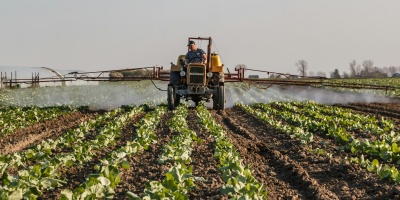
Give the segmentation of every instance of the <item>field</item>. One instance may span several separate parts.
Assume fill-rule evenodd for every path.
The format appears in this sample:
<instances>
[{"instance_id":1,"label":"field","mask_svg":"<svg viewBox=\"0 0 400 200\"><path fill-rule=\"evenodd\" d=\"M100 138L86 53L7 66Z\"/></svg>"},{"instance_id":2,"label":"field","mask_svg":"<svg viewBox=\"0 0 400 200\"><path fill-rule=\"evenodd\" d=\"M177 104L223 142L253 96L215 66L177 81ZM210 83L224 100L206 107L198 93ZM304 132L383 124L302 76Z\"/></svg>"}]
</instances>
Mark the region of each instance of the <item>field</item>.
<instances>
[{"instance_id":1,"label":"field","mask_svg":"<svg viewBox=\"0 0 400 200\"><path fill-rule=\"evenodd\" d=\"M167 111L165 106L166 94L154 88L151 83L136 84L113 84L100 87L91 87L49 88L2 93L0 113L0 199L35 199L94 199L98 198L131 199L159 199L163 197L181 199L378 199L400 199L400 176L398 172L400 161L400 102L397 98L361 93L305 88L274 88L262 90L253 87L249 91L242 84L230 84L226 86L227 109L222 112L209 110L210 102L196 107L192 104L183 104L174 111Z\"/></svg>"}]
</instances>

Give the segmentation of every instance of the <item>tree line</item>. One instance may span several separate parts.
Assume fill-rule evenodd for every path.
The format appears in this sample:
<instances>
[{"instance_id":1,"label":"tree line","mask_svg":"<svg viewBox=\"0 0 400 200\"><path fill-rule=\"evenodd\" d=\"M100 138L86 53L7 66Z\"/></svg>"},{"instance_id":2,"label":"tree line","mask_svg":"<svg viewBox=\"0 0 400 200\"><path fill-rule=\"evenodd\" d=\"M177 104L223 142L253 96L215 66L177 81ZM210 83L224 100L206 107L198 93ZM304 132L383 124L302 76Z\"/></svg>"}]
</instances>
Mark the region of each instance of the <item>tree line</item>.
<instances>
[{"instance_id":1,"label":"tree line","mask_svg":"<svg viewBox=\"0 0 400 200\"><path fill-rule=\"evenodd\" d=\"M373 78L394 77L400 77L400 66L396 67L397 66L381 67L374 66L374 62L371 60L365 60L360 64L357 63L355 59L349 63L349 68L350 72L345 71L341 75L338 69L334 69L334 71L329 72L330 78ZM304 60L300 60L295 63L300 76L314 76L327 77L325 72L320 72L322 71L317 72L309 71L308 73L308 63Z\"/></svg>"}]
</instances>

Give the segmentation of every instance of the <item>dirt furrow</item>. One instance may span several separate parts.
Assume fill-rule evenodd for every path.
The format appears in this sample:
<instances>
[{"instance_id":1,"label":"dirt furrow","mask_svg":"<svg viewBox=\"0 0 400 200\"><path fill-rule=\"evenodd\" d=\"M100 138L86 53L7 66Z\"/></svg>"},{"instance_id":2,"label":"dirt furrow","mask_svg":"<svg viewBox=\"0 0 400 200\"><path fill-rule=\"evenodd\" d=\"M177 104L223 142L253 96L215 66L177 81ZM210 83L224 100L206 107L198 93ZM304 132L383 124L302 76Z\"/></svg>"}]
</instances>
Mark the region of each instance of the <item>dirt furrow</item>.
<instances>
[{"instance_id":1,"label":"dirt furrow","mask_svg":"<svg viewBox=\"0 0 400 200\"><path fill-rule=\"evenodd\" d=\"M397 122L400 118L400 112L390 111L385 110L381 108L371 108L367 106L364 105L366 104L346 104L348 105L340 104L334 104L334 106L342 107L343 108L348 108L357 111L359 111L365 114L388 117L393 118L398 120L396 120Z\"/></svg>"},{"instance_id":2,"label":"dirt furrow","mask_svg":"<svg viewBox=\"0 0 400 200\"><path fill-rule=\"evenodd\" d=\"M67 131L67 130L77 128L83 122L95 118L98 112L82 112L79 111L60 116L59 117L32 125L26 128L16 130L15 132L0 138L0 155L8 154L21 151L32 145L40 144L42 140L50 139L54 139L58 137Z\"/></svg>"},{"instance_id":3,"label":"dirt furrow","mask_svg":"<svg viewBox=\"0 0 400 200\"><path fill-rule=\"evenodd\" d=\"M189 197L191 199L228 199L226 195L220 195L220 189L224 184L221 173L218 169L218 161L214 159L215 138L209 136L209 133L200 126L198 121L199 119L196 110L191 109L187 118L188 125L190 129L196 132L197 137L202 140L202 144L195 144L191 155L193 170L193 176L206 178L206 181L198 181L195 183L197 188L190 192Z\"/></svg>"},{"instance_id":4,"label":"dirt furrow","mask_svg":"<svg viewBox=\"0 0 400 200\"><path fill-rule=\"evenodd\" d=\"M230 135L232 141L240 152L246 164L250 164L252 169L255 171L255 177L266 186L268 193L268 199L275 199L339 199L336 195L322 186L314 179L307 175L307 171L303 169L301 165L291 159L286 155L282 154L280 151L273 148L278 142L282 142L283 138L275 139L277 138L271 138L272 140L267 143L257 140L257 137L251 132L241 126L236 120L232 118L230 114L226 113L221 116L215 115L214 116L225 128ZM281 150L285 152L289 149L282 148ZM278 133L272 132L269 134L275 135ZM292 142L297 143L297 141L289 141Z\"/></svg>"},{"instance_id":5,"label":"dirt furrow","mask_svg":"<svg viewBox=\"0 0 400 200\"><path fill-rule=\"evenodd\" d=\"M255 117L246 113L238 108L234 108L226 111L227 116L235 116L236 123L241 126L245 130L256 137L258 141L268 147L265 152L272 151L278 151L282 155L278 161L287 159L300 168L306 176L317 182L315 184L319 185L321 190L331 192L341 199L374 199L378 198L387 199L394 199L399 198L400 190L399 186L393 184L387 181L380 180L376 175L365 170L356 165L344 162L342 158L353 155L342 152L338 152L332 148L325 148L329 153L333 155L332 158L325 156L319 156L303 146L299 145L297 141L292 141L285 133L273 132L271 127L260 121ZM316 137L313 148L324 148L320 144L320 142L327 143L325 138ZM322 199L331 199L333 196L322 196ZM274 145L274 140L278 141ZM303 184L302 187L308 186ZM320 139L324 141L319 141Z\"/></svg>"},{"instance_id":6,"label":"dirt furrow","mask_svg":"<svg viewBox=\"0 0 400 200\"><path fill-rule=\"evenodd\" d=\"M372 109L383 110L394 113L400 113L400 104L398 103L394 103L395 102L391 103L351 103L351 105L357 105L370 108Z\"/></svg>"},{"instance_id":7,"label":"dirt furrow","mask_svg":"<svg viewBox=\"0 0 400 200\"><path fill-rule=\"evenodd\" d=\"M108 154L113 151L125 145L127 141L131 141L135 135L137 126L136 128L135 124L137 123L146 115L142 113L134 116L131 120L122 130L122 137L116 140L116 145L111 147L107 147L100 150L95 151L93 158L90 162L82 165L77 165L70 167L65 167L59 170L59 174L61 178L67 179L67 184L63 185L63 186L50 191L45 192L41 195L41 199L59 199L61 196L61 190L68 189L72 190L77 187L85 181L87 176L92 173L95 173L94 166L100 163L100 160L104 158Z\"/></svg>"},{"instance_id":8,"label":"dirt furrow","mask_svg":"<svg viewBox=\"0 0 400 200\"><path fill-rule=\"evenodd\" d=\"M161 115L161 120L157 129L155 133L157 136L157 143L149 146L148 150L145 151L139 154L128 157L128 161L130 162L130 169L128 170L122 169L123 172L120 184L116 187L114 199L124 199L128 191L132 192L140 196L142 195L145 187L145 184L150 181L162 181L164 177L164 170L167 170L170 166L170 164L161 165L158 163L158 159L161 154L162 147L168 143L175 133L168 127L167 122L171 117L172 112L169 112L162 116Z\"/></svg>"}]
</instances>

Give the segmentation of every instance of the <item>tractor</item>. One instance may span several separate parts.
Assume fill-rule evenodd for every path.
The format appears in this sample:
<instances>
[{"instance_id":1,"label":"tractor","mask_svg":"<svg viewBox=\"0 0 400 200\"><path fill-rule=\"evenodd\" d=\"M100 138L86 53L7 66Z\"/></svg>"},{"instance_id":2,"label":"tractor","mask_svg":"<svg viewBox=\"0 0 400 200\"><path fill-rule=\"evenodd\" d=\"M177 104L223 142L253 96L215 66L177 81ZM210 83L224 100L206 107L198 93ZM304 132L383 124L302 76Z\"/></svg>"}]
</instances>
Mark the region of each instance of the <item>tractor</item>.
<instances>
[{"instance_id":1,"label":"tractor","mask_svg":"<svg viewBox=\"0 0 400 200\"><path fill-rule=\"evenodd\" d=\"M168 102L168 106L169 110L174 110L179 104L181 100L189 101L190 100L194 102L197 107L200 101L213 102L213 109L218 110L223 110L225 105L224 71L220 59L219 55L215 53L211 53L212 37L205 38L199 37L189 37L187 41L208 41L207 52L206 54L208 63L207 61L204 65L203 61L197 62L189 61L185 59L185 55L179 55L176 65L171 61L170 78L167 90Z\"/></svg>"}]
</instances>

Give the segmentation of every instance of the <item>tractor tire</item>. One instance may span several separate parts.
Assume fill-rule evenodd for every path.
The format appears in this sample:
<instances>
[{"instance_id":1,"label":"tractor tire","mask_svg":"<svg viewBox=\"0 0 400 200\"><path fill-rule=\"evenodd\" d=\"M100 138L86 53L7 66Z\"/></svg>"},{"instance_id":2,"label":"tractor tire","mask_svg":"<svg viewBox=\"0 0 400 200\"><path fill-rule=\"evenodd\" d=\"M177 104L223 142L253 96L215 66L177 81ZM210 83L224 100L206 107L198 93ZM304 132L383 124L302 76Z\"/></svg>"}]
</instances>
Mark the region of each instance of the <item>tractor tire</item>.
<instances>
[{"instance_id":1,"label":"tractor tire","mask_svg":"<svg viewBox=\"0 0 400 200\"><path fill-rule=\"evenodd\" d=\"M215 94L212 96L213 102L213 110L218 110L218 104L219 106L218 101L218 94L219 93Z\"/></svg>"},{"instance_id":2,"label":"tractor tire","mask_svg":"<svg viewBox=\"0 0 400 200\"><path fill-rule=\"evenodd\" d=\"M181 99L181 96L180 95L177 95L175 94L175 107L176 107L180 105L180 99ZM176 92L175 92L176 93Z\"/></svg>"},{"instance_id":3,"label":"tractor tire","mask_svg":"<svg viewBox=\"0 0 400 200\"><path fill-rule=\"evenodd\" d=\"M171 73L170 71L170 79L169 83L175 86L178 86L180 83L180 76L179 72L172 71Z\"/></svg>"},{"instance_id":4,"label":"tractor tire","mask_svg":"<svg viewBox=\"0 0 400 200\"><path fill-rule=\"evenodd\" d=\"M225 106L225 89L223 85L220 85L217 89L217 94L218 94L216 99L217 99L218 106L217 110L220 111L220 110L224 110Z\"/></svg>"},{"instance_id":5,"label":"tractor tire","mask_svg":"<svg viewBox=\"0 0 400 200\"><path fill-rule=\"evenodd\" d=\"M167 98L168 104L168 108L170 111L174 110L176 105L175 104L175 90L173 86L172 85L168 85L167 93L168 97Z\"/></svg>"},{"instance_id":6,"label":"tractor tire","mask_svg":"<svg viewBox=\"0 0 400 200\"><path fill-rule=\"evenodd\" d=\"M224 110L225 104L225 90L223 85L217 87L217 92L213 97L213 109L216 110Z\"/></svg>"}]
</instances>

